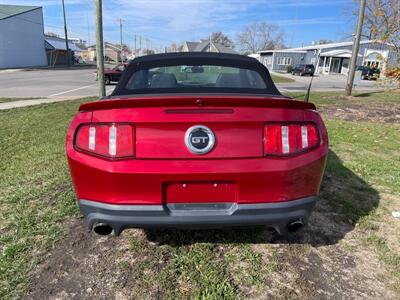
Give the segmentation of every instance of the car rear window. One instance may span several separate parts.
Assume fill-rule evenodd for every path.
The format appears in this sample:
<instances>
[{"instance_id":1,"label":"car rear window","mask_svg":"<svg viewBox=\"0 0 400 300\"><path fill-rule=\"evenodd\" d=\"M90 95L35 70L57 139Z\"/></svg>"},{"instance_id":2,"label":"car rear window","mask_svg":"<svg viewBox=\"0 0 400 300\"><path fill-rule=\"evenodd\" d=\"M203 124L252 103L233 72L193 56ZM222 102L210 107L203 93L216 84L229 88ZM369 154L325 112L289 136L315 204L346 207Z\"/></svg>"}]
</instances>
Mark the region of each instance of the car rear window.
<instances>
[{"instance_id":1,"label":"car rear window","mask_svg":"<svg viewBox=\"0 0 400 300\"><path fill-rule=\"evenodd\" d=\"M198 88L218 88L247 89L266 89L267 85L259 73L253 70L233 67L209 65L177 65L175 66L167 66L138 70L132 74L125 87L129 90L156 89L175 89Z\"/></svg>"},{"instance_id":2,"label":"car rear window","mask_svg":"<svg viewBox=\"0 0 400 300\"><path fill-rule=\"evenodd\" d=\"M274 84L266 67L256 60L242 55L213 53L190 52L188 53L177 53L159 54L139 57L130 62L117 86L114 90L111 96L130 95L175 93L191 94L195 93L256 94L281 95Z\"/></svg>"}]
</instances>

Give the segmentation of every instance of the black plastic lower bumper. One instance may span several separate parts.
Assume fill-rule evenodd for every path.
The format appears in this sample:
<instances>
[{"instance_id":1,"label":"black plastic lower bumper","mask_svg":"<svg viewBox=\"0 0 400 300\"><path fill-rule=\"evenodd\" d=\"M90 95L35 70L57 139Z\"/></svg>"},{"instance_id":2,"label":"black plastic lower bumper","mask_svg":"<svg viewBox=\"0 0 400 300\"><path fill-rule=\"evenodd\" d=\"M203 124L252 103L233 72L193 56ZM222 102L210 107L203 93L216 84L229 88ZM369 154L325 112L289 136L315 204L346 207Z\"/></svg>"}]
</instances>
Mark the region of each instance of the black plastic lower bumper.
<instances>
[{"instance_id":1,"label":"black plastic lower bumper","mask_svg":"<svg viewBox=\"0 0 400 300\"><path fill-rule=\"evenodd\" d=\"M221 203L195 203L156 205L115 205L80 199L79 206L82 213L86 217L89 229L92 229L95 224L100 223L104 223L110 225L113 229L115 235L119 235L122 230L126 228L161 228L165 227L180 228L212 228L236 226L265 225L272 227L280 234L286 234L287 225L293 221L300 220L304 223L306 223L318 198L313 196L285 202L253 204Z\"/></svg>"}]
</instances>

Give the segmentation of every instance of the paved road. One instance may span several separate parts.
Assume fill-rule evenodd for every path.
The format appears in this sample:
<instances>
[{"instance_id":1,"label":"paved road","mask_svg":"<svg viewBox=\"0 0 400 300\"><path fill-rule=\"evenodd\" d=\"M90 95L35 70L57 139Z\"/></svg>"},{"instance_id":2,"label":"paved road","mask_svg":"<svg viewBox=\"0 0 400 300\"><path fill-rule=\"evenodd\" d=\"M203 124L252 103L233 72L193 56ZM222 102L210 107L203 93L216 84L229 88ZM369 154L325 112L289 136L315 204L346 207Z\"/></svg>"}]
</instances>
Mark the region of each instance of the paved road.
<instances>
[{"instance_id":1,"label":"paved road","mask_svg":"<svg viewBox=\"0 0 400 300\"><path fill-rule=\"evenodd\" d=\"M49 97L72 96L93 96L98 94L98 86L94 74L95 69L71 69L69 70L20 70L0 71L0 97ZM107 93L111 93L115 86L113 85L107 87Z\"/></svg>"},{"instance_id":2,"label":"paved road","mask_svg":"<svg viewBox=\"0 0 400 300\"><path fill-rule=\"evenodd\" d=\"M346 85L347 77L343 75L316 75L313 80L312 86L312 90L317 91L343 91ZM311 77L307 76L296 76L289 74L273 73L280 76L288 77L295 80L297 82L277 84L278 88L283 92L292 91L306 91L310 83ZM360 80L354 89L363 90L373 90L380 89L383 87L379 87L375 81Z\"/></svg>"},{"instance_id":3,"label":"paved road","mask_svg":"<svg viewBox=\"0 0 400 300\"><path fill-rule=\"evenodd\" d=\"M88 96L94 96L98 94L98 88L94 76L94 69L71 69L67 70L6 70L0 71L0 97L47 97L51 98L55 97ZM313 86L313 90L343 90L345 86L346 77L341 75L329 75L327 76L318 76L314 78ZM303 77L286 74L284 75L296 79L295 83L285 83L277 84L278 88L283 92L294 91L306 91L311 77ZM375 89L376 82L366 81L362 81L358 89ZM107 94L111 93L115 86L107 86Z\"/></svg>"}]
</instances>

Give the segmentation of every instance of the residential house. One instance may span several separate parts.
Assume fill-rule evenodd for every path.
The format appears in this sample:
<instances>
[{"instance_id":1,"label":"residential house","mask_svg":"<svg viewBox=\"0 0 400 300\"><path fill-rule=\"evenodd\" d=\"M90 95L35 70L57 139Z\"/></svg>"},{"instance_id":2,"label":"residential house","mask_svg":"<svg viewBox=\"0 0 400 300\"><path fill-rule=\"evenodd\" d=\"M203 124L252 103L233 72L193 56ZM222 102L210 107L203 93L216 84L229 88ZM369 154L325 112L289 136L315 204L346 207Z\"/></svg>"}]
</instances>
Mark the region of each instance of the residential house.
<instances>
[{"instance_id":1,"label":"residential house","mask_svg":"<svg viewBox=\"0 0 400 300\"><path fill-rule=\"evenodd\" d=\"M184 42L182 49L182 52L207 52L226 53L237 54L237 52L230 48L218 43L215 43L209 40L202 40L199 42L187 42L189 41Z\"/></svg>"},{"instance_id":2,"label":"residential house","mask_svg":"<svg viewBox=\"0 0 400 300\"><path fill-rule=\"evenodd\" d=\"M44 40L44 32L42 7L34 6L6 5L0 5L0 68L14 68L23 67L46 66L47 64Z\"/></svg>"},{"instance_id":3,"label":"residential house","mask_svg":"<svg viewBox=\"0 0 400 300\"><path fill-rule=\"evenodd\" d=\"M49 36L45 35L45 45L48 63L49 66L60 65L68 65L68 60L66 44L66 39L54 36ZM69 40L68 46L70 55L70 64L73 64L75 61L75 55L82 51L76 44Z\"/></svg>"},{"instance_id":4,"label":"residential house","mask_svg":"<svg viewBox=\"0 0 400 300\"><path fill-rule=\"evenodd\" d=\"M104 44L104 52L105 60L109 62L116 62L120 61L121 53L121 49L120 47L110 43L106 42ZM86 61L95 61L96 59L96 45L92 45L87 47L86 51L83 51L82 56L83 60Z\"/></svg>"},{"instance_id":5,"label":"residential house","mask_svg":"<svg viewBox=\"0 0 400 300\"><path fill-rule=\"evenodd\" d=\"M281 72L286 72L289 66L294 66L300 64L313 64L316 69L316 73L323 74L341 74L348 75L350 59L352 55L353 40L348 42L344 42L310 45L310 46L278 50L268 50L260 51L258 58L269 70ZM373 66L379 68L384 73L385 69L390 66L396 66L398 63L398 57L393 48L390 44L371 40L365 40L360 42L360 48L357 57L357 65Z\"/></svg>"}]
</instances>

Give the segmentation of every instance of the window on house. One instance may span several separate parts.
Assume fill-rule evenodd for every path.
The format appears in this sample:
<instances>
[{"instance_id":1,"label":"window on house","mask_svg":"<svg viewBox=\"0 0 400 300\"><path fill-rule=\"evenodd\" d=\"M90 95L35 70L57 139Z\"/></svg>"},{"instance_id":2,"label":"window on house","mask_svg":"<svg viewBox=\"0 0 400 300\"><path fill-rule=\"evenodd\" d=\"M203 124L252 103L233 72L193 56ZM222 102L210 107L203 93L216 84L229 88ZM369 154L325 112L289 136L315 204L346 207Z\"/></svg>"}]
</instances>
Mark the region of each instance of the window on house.
<instances>
[{"instance_id":1,"label":"window on house","mask_svg":"<svg viewBox=\"0 0 400 300\"><path fill-rule=\"evenodd\" d=\"M279 57L278 60L278 65L291 65L291 64L292 61L290 57Z\"/></svg>"}]
</instances>

